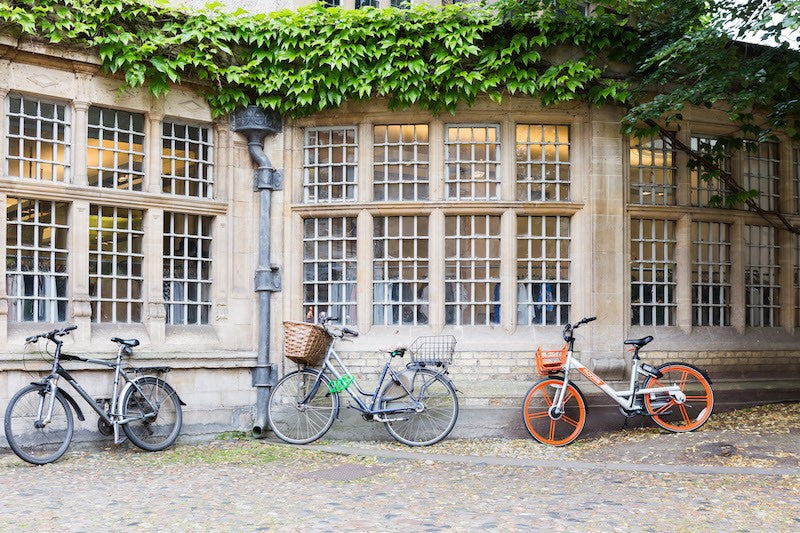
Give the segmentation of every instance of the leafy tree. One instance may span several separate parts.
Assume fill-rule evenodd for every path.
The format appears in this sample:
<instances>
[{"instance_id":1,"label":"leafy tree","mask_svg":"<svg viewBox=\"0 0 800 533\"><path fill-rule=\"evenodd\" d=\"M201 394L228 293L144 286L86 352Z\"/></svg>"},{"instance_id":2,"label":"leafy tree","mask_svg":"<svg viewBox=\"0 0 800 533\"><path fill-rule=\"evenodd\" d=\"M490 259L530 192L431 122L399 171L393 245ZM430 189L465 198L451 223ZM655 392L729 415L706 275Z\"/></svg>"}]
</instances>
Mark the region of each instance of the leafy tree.
<instances>
[{"instance_id":1,"label":"leafy tree","mask_svg":"<svg viewBox=\"0 0 800 533\"><path fill-rule=\"evenodd\" d=\"M725 170L723 162L725 155L735 149L753 150L756 145L753 141L777 140L780 135L800 140L800 53L796 52L800 44L800 0L648 0L631 4L630 15L639 10L636 24L639 34L646 37L640 59L636 62L634 87L628 113L623 122L624 131L633 134L658 133L690 155L690 166L700 170L703 179L721 179L729 191L724 201L731 204L745 203L777 227L781 226L799 232L778 212L768 213L757 206L758 191L745 191ZM688 105L724 109L731 121L731 131L713 147L699 153L680 143L670 131ZM719 204L723 198L712 199Z\"/></svg>"}]
</instances>

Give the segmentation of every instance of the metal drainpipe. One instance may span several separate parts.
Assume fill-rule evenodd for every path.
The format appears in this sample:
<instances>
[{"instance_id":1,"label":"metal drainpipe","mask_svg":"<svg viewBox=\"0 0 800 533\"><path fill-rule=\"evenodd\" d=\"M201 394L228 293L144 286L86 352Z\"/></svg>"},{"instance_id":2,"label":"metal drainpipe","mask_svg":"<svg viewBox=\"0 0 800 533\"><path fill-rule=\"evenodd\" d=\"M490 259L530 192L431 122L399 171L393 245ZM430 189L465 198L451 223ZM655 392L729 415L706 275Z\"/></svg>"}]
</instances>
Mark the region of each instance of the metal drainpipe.
<instances>
[{"instance_id":1,"label":"metal drainpipe","mask_svg":"<svg viewBox=\"0 0 800 533\"><path fill-rule=\"evenodd\" d=\"M282 172L273 168L269 159L263 149L264 137L282 132L282 117L277 113L254 106L235 110L231 117L231 130L247 137L250 156L257 166L255 173L253 190L259 193L259 240L258 265L255 274L255 290L258 294L258 340L257 365L252 370L252 383L257 392L255 421L252 430L255 437L262 437L267 429L266 409L270 390L277 381L277 365L270 363L269 347L270 343L270 294L281 290L281 275L279 267L271 264L270 257L271 203L271 191L282 190L283 180Z\"/></svg>"}]
</instances>

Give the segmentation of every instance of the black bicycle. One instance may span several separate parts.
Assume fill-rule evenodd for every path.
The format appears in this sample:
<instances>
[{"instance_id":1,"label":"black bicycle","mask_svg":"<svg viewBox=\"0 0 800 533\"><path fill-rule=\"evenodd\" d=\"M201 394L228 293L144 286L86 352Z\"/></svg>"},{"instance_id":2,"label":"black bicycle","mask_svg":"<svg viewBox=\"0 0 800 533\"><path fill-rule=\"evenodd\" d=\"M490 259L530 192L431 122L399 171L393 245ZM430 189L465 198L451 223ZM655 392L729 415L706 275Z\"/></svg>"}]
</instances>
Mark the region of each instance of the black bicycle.
<instances>
[{"instance_id":1,"label":"black bicycle","mask_svg":"<svg viewBox=\"0 0 800 533\"><path fill-rule=\"evenodd\" d=\"M27 462L40 465L56 461L66 452L72 439L74 430L73 410L80 421L86 420L80 408L68 392L58 386L59 377L64 377L99 416L98 427L100 433L107 436L114 435L114 443L118 444L124 441L120 428L133 444L147 451L160 451L172 445L178 437L182 424L182 402L173 388L159 376L170 371L170 367L123 368L122 356L131 356L133 347L140 345L137 339L112 338L119 346L115 361L80 357L62 353L62 338L78 327L73 325L28 337L25 343L34 343L41 339L54 343L52 370L49 375L24 387L13 396L5 412L4 427L7 440L15 454ZM115 369L113 391L109 398L92 398L61 365L61 361L79 361Z\"/></svg>"}]
</instances>

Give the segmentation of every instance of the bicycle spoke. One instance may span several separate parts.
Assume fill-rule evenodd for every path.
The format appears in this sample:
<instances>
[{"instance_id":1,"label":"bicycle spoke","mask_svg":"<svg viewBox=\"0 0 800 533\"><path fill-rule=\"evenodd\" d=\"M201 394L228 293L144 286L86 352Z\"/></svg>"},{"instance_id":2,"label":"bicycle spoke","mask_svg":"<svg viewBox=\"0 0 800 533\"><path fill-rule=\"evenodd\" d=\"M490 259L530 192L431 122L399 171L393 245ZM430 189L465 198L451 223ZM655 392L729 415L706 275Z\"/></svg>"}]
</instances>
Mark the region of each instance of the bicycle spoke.
<instances>
[{"instance_id":1,"label":"bicycle spoke","mask_svg":"<svg viewBox=\"0 0 800 533\"><path fill-rule=\"evenodd\" d=\"M549 417L549 412L547 411L540 411L542 412L530 413L529 411L529 418L535 419L536 418L540 418Z\"/></svg>"},{"instance_id":2,"label":"bicycle spoke","mask_svg":"<svg viewBox=\"0 0 800 533\"><path fill-rule=\"evenodd\" d=\"M562 415L562 419L569 424L576 428L578 427L579 422L566 415Z\"/></svg>"}]
</instances>

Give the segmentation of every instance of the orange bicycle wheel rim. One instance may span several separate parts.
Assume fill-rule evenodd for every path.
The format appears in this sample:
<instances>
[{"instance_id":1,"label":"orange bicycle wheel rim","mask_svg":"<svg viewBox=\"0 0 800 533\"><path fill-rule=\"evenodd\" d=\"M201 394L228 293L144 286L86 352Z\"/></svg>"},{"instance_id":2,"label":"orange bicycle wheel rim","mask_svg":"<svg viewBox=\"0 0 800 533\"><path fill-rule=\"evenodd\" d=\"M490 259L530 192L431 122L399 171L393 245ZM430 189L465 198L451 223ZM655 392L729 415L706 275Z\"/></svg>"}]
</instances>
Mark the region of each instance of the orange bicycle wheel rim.
<instances>
[{"instance_id":1,"label":"orange bicycle wheel rim","mask_svg":"<svg viewBox=\"0 0 800 533\"><path fill-rule=\"evenodd\" d=\"M554 446L563 446L570 443L577 438L584 426L586 415L586 407L584 399L578 390L571 384L567 386L564 404L564 413L557 421L550 418L549 409L552 405L556 395L563 382L557 379L548 379L535 384L526 396L523 407L523 415L526 427L531 435L539 442Z\"/></svg>"},{"instance_id":2,"label":"orange bicycle wheel rim","mask_svg":"<svg viewBox=\"0 0 800 533\"><path fill-rule=\"evenodd\" d=\"M686 432L695 430L704 424L710 415L713 407L713 393L707 380L698 370L686 365L672 364L659 369L664 375L660 378L649 378L644 388L665 387L677 383L686 396L684 404L679 404L671 396L667 402L655 402L649 393L643 397L647 411L653 414L653 418L661 427L674 432Z\"/></svg>"}]
</instances>

